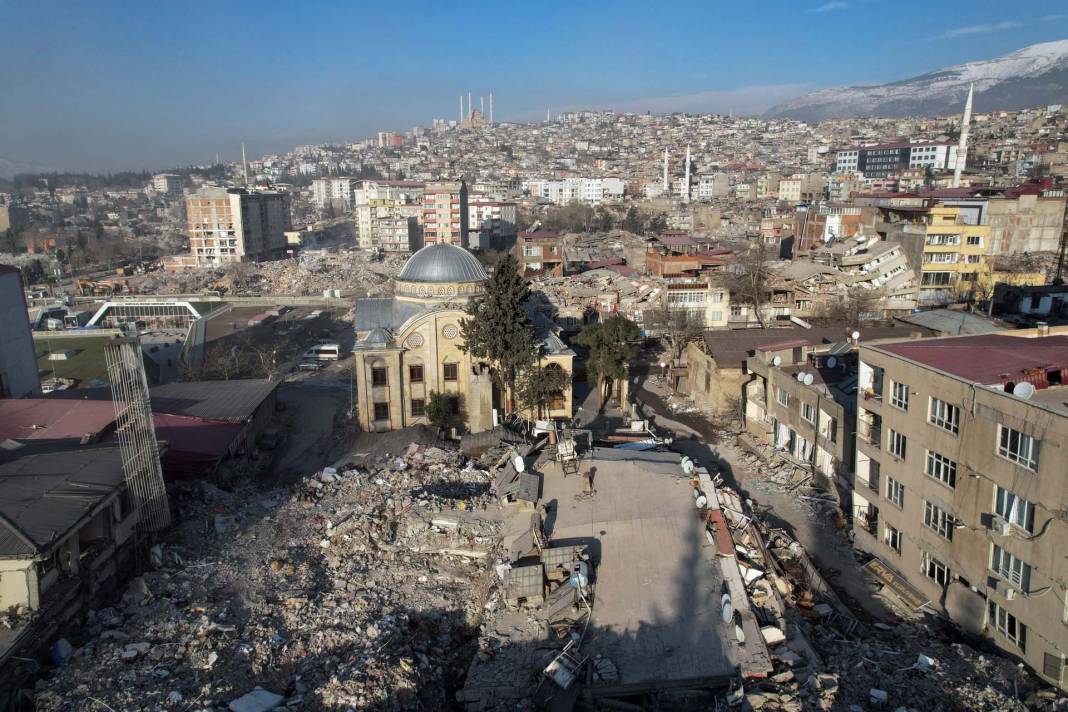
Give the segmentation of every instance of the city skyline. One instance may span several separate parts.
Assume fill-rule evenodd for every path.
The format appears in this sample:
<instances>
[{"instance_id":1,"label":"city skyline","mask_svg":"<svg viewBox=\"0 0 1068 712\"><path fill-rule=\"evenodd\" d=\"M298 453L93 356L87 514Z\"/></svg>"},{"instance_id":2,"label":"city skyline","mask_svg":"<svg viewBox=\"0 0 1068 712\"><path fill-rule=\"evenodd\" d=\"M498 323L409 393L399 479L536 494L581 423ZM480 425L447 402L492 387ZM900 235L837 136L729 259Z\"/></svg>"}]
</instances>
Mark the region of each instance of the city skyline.
<instances>
[{"instance_id":1,"label":"city skyline","mask_svg":"<svg viewBox=\"0 0 1068 712\"><path fill-rule=\"evenodd\" d=\"M960 62L990 58L1029 44L1062 38L1068 24L1055 3L1035 3L1018 12L990 2L927 5L852 1L777 4L774 9L680 4L670 12L628 2L614 7L549 5L532 18L514 8L478 4L452 16L436 5L416 4L404 15L379 8L341 8L314 3L285 9L244 4L147 7L109 3L83 7L63 3L9 4L0 38L0 57L8 71L0 83L9 111L0 113L0 158L45 168L98 171L153 169L237 158L244 140L251 156L286 150L300 144L359 139L380 130L408 130L437 118L456 119L458 94L494 95L497 121L533 121L561 111L589 108L661 113L677 111L753 114L810 89L847 84L891 81Z\"/></svg>"}]
</instances>

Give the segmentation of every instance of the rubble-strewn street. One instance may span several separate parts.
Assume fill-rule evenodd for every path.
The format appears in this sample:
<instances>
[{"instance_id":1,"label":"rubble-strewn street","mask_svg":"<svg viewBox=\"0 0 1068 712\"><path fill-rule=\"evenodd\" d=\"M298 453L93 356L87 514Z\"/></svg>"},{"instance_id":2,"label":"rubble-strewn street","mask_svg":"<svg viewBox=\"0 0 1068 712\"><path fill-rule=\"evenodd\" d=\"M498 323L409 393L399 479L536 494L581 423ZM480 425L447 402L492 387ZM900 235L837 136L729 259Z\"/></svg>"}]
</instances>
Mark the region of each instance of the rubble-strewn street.
<instances>
[{"instance_id":1,"label":"rubble-strewn street","mask_svg":"<svg viewBox=\"0 0 1068 712\"><path fill-rule=\"evenodd\" d=\"M358 467L329 468L286 490L261 491L252 484L230 493L201 482L176 499L177 528L151 554L151 570L133 581L114 606L88 613L83 630L70 635L73 653L69 662L39 683L38 710L105 709L270 709L256 700L296 709L446 709L474 651L482 602L494 580L489 557L499 526L487 511L488 473L472 467L461 468L459 453L413 445L400 456L383 456ZM265 690L231 704L259 687Z\"/></svg>"}]
</instances>

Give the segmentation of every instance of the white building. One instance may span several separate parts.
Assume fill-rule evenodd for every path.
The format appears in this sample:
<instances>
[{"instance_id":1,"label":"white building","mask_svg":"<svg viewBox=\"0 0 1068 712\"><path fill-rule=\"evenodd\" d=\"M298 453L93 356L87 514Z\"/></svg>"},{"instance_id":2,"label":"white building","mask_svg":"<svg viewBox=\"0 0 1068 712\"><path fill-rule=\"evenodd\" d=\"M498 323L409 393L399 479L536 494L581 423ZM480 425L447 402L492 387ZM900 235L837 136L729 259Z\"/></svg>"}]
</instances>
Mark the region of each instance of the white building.
<instances>
[{"instance_id":1,"label":"white building","mask_svg":"<svg viewBox=\"0 0 1068 712\"><path fill-rule=\"evenodd\" d=\"M599 205L604 203L622 200L625 193L626 183L622 180L614 177L594 178L572 178L561 179L537 179L526 181L523 185L523 190L530 195L560 205L564 205L574 202L579 202L589 205Z\"/></svg>"},{"instance_id":2,"label":"white building","mask_svg":"<svg viewBox=\"0 0 1068 712\"><path fill-rule=\"evenodd\" d=\"M699 200L709 200L715 197L727 195L730 189L730 180L728 175L723 173L715 173L713 174L706 174L699 176L697 187L697 196Z\"/></svg>"},{"instance_id":3,"label":"white building","mask_svg":"<svg viewBox=\"0 0 1068 712\"><path fill-rule=\"evenodd\" d=\"M407 253L416 249L421 245L421 217L423 206L424 183L413 181L379 180L362 180L356 189L354 195L358 243L361 249L381 249L385 251Z\"/></svg>"},{"instance_id":4,"label":"white building","mask_svg":"<svg viewBox=\"0 0 1068 712\"><path fill-rule=\"evenodd\" d=\"M152 178L153 189L158 193L168 198L174 199L178 199L182 197L184 180L182 176L173 174L157 174Z\"/></svg>"},{"instance_id":5,"label":"white building","mask_svg":"<svg viewBox=\"0 0 1068 712\"><path fill-rule=\"evenodd\" d=\"M506 237L514 237L517 232L517 209L515 204L500 201L481 195L471 194L468 199L468 235L467 246L472 249L488 249L494 242Z\"/></svg>"},{"instance_id":6,"label":"white building","mask_svg":"<svg viewBox=\"0 0 1068 712\"><path fill-rule=\"evenodd\" d=\"M330 206L347 212L352 210L355 204L355 194L359 181L353 178L346 177L316 178L312 183L313 200L318 208L324 209Z\"/></svg>"}]
</instances>

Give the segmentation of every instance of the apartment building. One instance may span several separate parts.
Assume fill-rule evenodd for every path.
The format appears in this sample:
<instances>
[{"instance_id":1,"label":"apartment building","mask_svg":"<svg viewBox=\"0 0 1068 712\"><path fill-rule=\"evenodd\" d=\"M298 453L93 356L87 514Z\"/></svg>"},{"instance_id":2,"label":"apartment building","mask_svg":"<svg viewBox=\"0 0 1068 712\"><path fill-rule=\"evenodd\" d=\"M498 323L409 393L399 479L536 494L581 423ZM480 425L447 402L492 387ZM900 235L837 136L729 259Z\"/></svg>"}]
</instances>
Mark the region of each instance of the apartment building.
<instances>
[{"instance_id":1,"label":"apartment building","mask_svg":"<svg viewBox=\"0 0 1068 712\"><path fill-rule=\"evenodd\" d=\"M861 230L863 225L871 222L871 211L849 203L823 202L816 205L804 205L797 208L794 218L794 252L810 250L829 242L855 237Z\"/></svg>"},{"instance_id":2,"label":"apartment building","mask_svg":"<svg viewBox=\"0 0 1068 712\"><path fill-rule=\"evenodd\" d=\"M919 299L922 304L937 304L970 297L978 283L989 268L987 257L990 241L990 225L966 224L959 208L939 205L931 208L926 215L926 227L922 257Z\"/></svg>"},{"instance_id":3,"label":"apartment building","mask_svg":"<svg viewBox=\"0 0 1068 712\"><path fill-rule=\"evenodd\" d=\"M187 224L190 241L190 254L196 266L209 266L243 261L279 258L285 255L288 243L286 232L292 230L289 193L272 189L205 187L186 198Z\"/></svg>"},{"instance_id":4,"label":"apartment building","mask_svg":"<svg viewBox=\"0 0 1068 712\"><path fill-rule=\"evenodd\" d=\"M513 203L500 201L484 195L471 194L468 200L468 221L469 229L467 245L473 249L488 249L494 245L498 245L516 235L517 206Z\"/></svg>"},{"instance_id":5,"label":"apartment building","mask_svg":"<svg viewBox=\"0 0 1068 712\"><path fill-rule=\"evenodd\" d=\"M815 484L832 493L837 492L836 479L848 488L855 450L853 427L856 405L855 394L857 355L854 347L843 332L841 340L833 344L814 344L803 338L791 338L758 346L754 355L746 359L746 370L753 378L742 386L746 429L789 457L797 465L810 473Z\"/></svg>"},{"instance_id":6,"label":"apartment building","mask_svg":"<svg viewBox=\"0 0 1068 712\"><path fill-rule=\"evenodd\" d=\"M526 181L523 185L523 190L533 197L543 199L555 204L564 205L574 202L595 205L622 200L626 189L626 183L622 179L613 177L593 178L570 177L562 179L539 179Z\"/></svg>"},{"instance_id":7,"label":"apartment building","mask_svg":"<svg viewBox=\"0 0 1068 712\"><path fill-rule=\"evenodd\" d=\"M555 276L563 276L565 272L564 242L562 236L548 231L520 232L516 240L514 252L521 274L545 273Z\"/></svg>"},{"instance_id":8,"label":"apartment building","mask_svg":"<svg viewBox=\"0 0 1068 712\"><path fill-rule=\"evenodd\" d=\"M727 195L730 190L730 178L728 174L724 173L715 173L713 174L706 174L698 176L697 187L697 196L699 200L710 200L713 198Z\"/></svg>"},{"instance_id":9,"label":"apartment building","mask_svg":"<svg viewBox=\"0 0 1068 712\"><path fill-rule=\"evenodd\" d=\"M726 328L730 311L730 294L727 288L710 279L681 277L668 279L664 287L664 298L669 309L690 311L695 322L706 328Z\"/></svg>"},{"instance_id":10,"label":"apartment building","mask_svg":"<svg viewBox=\"0 0 1068 712\"><path fill-rule=\"evenodd\" d=\"M1052 335L1047 328L1029 331L863 345L860 352L855 490L852 509L856 547L874 556L908 585L927 607L955 621L967 631L988 637L999 647L1023 660L1047 681L1065 689L1064 670L1068 644L1068 575L1063 558L1068 542L1068 474L1064 454L1068 445L1068 333Z\"/></svg>"},{"instance_id":11,"label":"apartment building","mask_svg":"<svg viewBox=\"0 0 1068 712\"><path fill-rule=\"evenodd\" d=\"M424 244L428 245L437 244L450 244L466 248L465 241L469 231L468 188L463 180L458 181L436 181L426 183L423 195L422 219Z\"/></svg>"},{"instance_id":12,"label":"apartment building","mask_svg":"<svg viewBox=\"0 0 1068 712\"><path fill-rule=\"evenodd\" d=\"M338 211L348 212L353 210L355 203L355 194L360 183L358 179L347 177L329 177L314 179L311 185L314 204L321 209L332 208Z\"/></svg>"},{"instance_id":13,"label":"apartment building","mask_svg":"<svg viewBox=\"0 0 1068 712\"><path fill-rule=\"evenodd\" d=\"M153 190L167 198L172 199L180 199L183 194L184 179L181 175L163 173L154 175L152 181Z\"/></svg>"},{"instance_id":14,"label":"apartment building","mask_svg":"<svg viewBox=\"0 0 1068 712\"><path fill-rule=\"evenodd\" d=\"M874 144L865 146L844 148L836 152L834 172L841 174L858 173L867 178L883 178L900 175L902 171L912 168L928 168L941 171L952 170L956 167L956 145L945 142L901 142Z\"/></svg>"},{"instance_id":15,"label":"apartment building","mask_svg":"<svg viewBox=\"0 0 1068 712\"><path fill-rule=\"evenodd\" d=\"M790 177L781 179L778 186L778 200L788 202L807 202L822 199L826 191L826 179L824 175L808 174L796 174Z\"/></svg>"},{"instance_id":16,"label":"apartment building","mask_svg":"<svg viewBox=\"0 0 1068 712\"><path fill-rule=\"evenodd\" d=\"M378 249L388 252L407 253L417 251L422 245L423 183L415 181L383 180L362 180L354 192L357 235L359 247L365 250Z\"/></svg>"}]
</instances>

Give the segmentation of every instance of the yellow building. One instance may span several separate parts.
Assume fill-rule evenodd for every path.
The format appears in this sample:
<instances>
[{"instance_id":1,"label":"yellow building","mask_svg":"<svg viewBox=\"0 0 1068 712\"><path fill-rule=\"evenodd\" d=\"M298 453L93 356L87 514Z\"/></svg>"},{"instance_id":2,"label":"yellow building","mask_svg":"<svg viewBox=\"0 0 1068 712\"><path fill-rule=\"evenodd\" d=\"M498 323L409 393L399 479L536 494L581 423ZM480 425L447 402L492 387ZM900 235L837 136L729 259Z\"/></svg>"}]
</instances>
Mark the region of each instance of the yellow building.
<instances>
[{"instance_id":1,"label":"yellow building","mask_svg":"<svg viewBox=\"0 0 1068 712\"><path fill-rule=\"evenodd\" d=\"M379 432L428 423L424 412L432 392L454 394L468 430L476 433L494 427L494 410L500 411L505 398L492 378L490 366L462 351L461 323L466 303L483 295L488 273L468 250L443 242L423 248L410 257L394 281L394 298L358 298L355 308L356 342L354 348L357 399L355 419L364 430ZM541 365L556 364L571 374L574 353L555 335L550 320L530 310L542 356ZM548 415L554 418L571 418L571 391L569 387L553 404Z\"/></svg>"},{"instance_id":2,"label":"yellow building","mask_svg":"<svg viewBox=\"0 0 1068 712\"><path fill-rule=\"evenodd\" d=\"M921 304L936 304L970 299L977 283L987 279L986 274L989 270L990 226L965 224L959 209L954 207L936 206L929 210L923 248L919 299Z\"/></svg>"}]
</instances>

